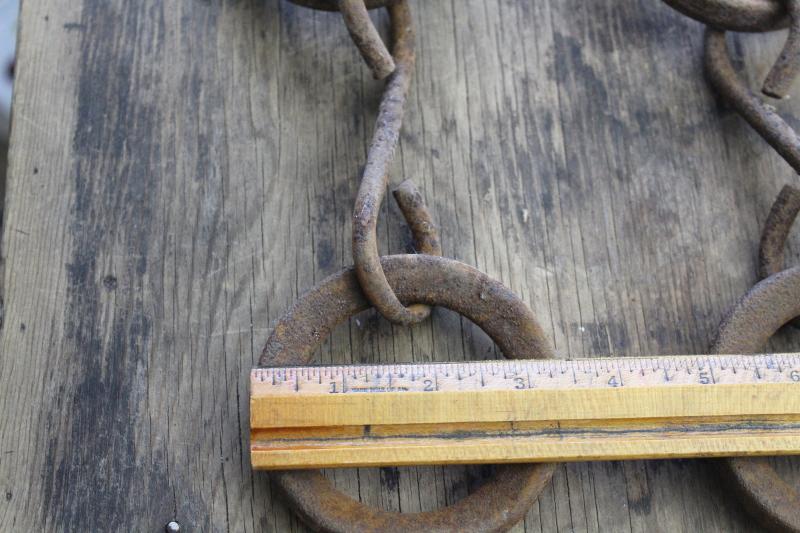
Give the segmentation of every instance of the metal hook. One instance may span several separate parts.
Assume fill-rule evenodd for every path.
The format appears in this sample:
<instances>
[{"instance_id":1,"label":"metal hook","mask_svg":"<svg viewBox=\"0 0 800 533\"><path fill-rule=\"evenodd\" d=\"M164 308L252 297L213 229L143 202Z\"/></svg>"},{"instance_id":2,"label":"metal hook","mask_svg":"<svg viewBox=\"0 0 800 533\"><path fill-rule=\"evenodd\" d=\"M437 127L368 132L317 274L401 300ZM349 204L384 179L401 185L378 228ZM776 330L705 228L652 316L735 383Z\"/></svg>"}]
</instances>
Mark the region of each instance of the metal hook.
<instances>
[{"instance_id":1,"label":"metal hook","mask_svg":"<svg viewBox=\"0 0 800 533\"><path fill-rule=\"evenodd\" d=\"M389 7L393 31L393 52L396 64L396 70L389 79L380 104L376 126L355 204L353 216L353 255L355 270L364 292L369 300L383 316L392 322L404 325L409 325L425 319L430 311L418 306L407 308L400 302L388 282L382 268L378 248L376 231L378 214L388 183L388 167L392 159L399 136L406 97L415 61L414 48L414 39L408 2L404 1Z\"/></svg>"},{"instance_id":2,"label":"metal hook","mask_svg":"<svg viewBox=\"0 0 800 533\"><path fill-rule=\"evenodd\" d=\"M430 310L425 306L415 305L407 308L400 303L386 279L381 266L376 233L378 215L388 183L388 171L399 137L406 98L415 64L414 37L409 6L407 0L290 0L297 4L317 9L342 11L355 42L368 43L365 48L359 46L368 62L372 56L380 65L385 58L374 39L380 39L370 21L366 9L374 7L387 7L390 16L392 29L392 70L382 96L374 134L369 149L353 213L353 257L357 275L363 290L372 305L386 318L394 323L409 325L429 317ZM402 184L395 195L417 242L417 249L424 253L440 255L437 236L426 228L434 228L423 202L414 200L418 193L406 193ZM383 73L389 66L378 66L378 72Z\"/></svg>"}]
</instances>

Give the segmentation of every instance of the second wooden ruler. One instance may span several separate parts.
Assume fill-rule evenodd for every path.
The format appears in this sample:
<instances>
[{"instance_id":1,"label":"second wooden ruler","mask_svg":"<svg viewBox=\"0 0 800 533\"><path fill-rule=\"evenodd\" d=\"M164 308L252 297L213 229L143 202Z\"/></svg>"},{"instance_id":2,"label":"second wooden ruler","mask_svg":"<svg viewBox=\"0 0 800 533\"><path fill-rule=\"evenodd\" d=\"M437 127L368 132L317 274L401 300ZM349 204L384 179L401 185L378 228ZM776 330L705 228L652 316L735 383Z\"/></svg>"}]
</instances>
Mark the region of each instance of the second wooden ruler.
<instances>
[{"instance_id":1,"label":"second wooden ruler","mask_svg":"<svg viewBox=\"0 0 800 533\"><path fill-rule=\"evenodd\" d=\"M518 360L453 363L267 368L253 370L251 377L251 457L254 468L273 469L459 463L485 463L800 454L800 353L750 356L684 356L566 360Z\"/></svg>"}]
</instances>

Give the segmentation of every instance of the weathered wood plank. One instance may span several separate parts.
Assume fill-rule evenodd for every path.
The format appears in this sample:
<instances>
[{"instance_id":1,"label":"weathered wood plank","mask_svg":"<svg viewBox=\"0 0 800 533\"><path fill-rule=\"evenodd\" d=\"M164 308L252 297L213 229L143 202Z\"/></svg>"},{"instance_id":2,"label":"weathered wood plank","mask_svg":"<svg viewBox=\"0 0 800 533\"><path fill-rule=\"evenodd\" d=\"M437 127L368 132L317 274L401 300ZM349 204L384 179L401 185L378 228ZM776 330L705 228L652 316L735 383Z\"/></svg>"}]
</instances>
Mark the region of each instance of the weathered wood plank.
<instances>
[{"instance_id":1,"label":"weathered wood plank","mask_svg":"<svg viewBox=\"0 0 800 533\"><path fill-rule=\"evenodd\" d=\"M314 13L279 0L210 2L37 1L23 3L3 241L5 318L0 346L0 529L135 530L157 530L174 517L189 530L280 531L304 529L276 497L266 474L251 472L247 455L247 378L273 323L301 291L350 262L350 214L380 92L335 14ZM701 73L701 27L654 1L614 1L414 2L419 59L392 181L415 179L440 222L444 254L477 266L522 294L549 330L558 353L582 356L704 352L725 309L754 282L756 245L761 225L780 186L797 177L741 120L712 97ZM754 526L719 484L712 464L697 461L566 464L516 531L751 531ZM432 320L410 329L396 328L366 312L335 332L318 358L325 363L448 360L497 357L487 337L451 313L437 309ZM488 472L484 466L331 471L337 486L371 504L404 511L428 510L458 499ZM780 48L782 35L735 37L751 85L757 86ZM381 251L403 251L409 239L395 205L386 205L379 227ZM774 346L782 351L800 348L797 332L787 331ZM779 106L795 125L800 104L792 100ZM788 261L799 260L798 237L793 237Z\"/></svg>"}]
</instances>

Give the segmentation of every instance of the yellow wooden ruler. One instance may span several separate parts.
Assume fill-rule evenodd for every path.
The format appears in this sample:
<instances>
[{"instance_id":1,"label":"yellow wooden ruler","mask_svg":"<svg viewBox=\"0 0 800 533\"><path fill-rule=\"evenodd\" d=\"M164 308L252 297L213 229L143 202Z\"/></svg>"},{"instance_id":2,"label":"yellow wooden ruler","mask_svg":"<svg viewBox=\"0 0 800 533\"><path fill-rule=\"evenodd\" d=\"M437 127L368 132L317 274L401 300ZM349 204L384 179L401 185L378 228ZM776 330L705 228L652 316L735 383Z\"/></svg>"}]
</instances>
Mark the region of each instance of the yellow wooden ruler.
<instances>
[{"instance_id":1,"label":"yellow wooden ruler","mask_svg":"<svg viewBox=\"0 0 800 533\"><path fill-rule=\"evenodd\" d=\"M251 377L251 461L254 468L272 469L463 463L487 463L800 454L800 353L747 356L684 356L558 360L510 360L450 363L264 368L253 370Z\"/></svg>"}]
</instances>

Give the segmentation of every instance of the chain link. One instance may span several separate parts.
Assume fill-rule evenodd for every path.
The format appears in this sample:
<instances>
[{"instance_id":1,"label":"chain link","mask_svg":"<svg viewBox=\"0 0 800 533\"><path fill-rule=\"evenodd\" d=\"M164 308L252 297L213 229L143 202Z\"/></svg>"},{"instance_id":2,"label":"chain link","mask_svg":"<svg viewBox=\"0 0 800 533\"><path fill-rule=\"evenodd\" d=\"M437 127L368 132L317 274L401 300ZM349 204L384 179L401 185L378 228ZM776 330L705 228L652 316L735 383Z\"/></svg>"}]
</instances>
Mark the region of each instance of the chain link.
<instances>
[{"instance_id":1,"label":"chain link","mask_svg":"<svg viewBox=\"0 0 800 533\"><path fill-rule=\"evenodd\" d=\"M408 325L420 322L429 316L429 309L425 306L414 305L407 307L401 304L388 282L381 266L376 234L378 215L388 184L388 172L399 137L407 93L410 85L415 63L414 36L409 6L406 0L364 2L364 0L291 0L295 3L319 9L341 9L350 34L377 79L390 73L381 100L377 119L353 213L352 251L357 276L370 303L387 319L395 324ZM384 6L389 10L392 29L392 53L388 53L384 44L367 15L367 7ZM411 219L426 210L420 200L418 207L404 213L410 225L433 227L432 218L427 214L423 223ZM441 252L436 236L437 248L430 250L438 256Z\"/></svg>"},{"instance_id":2,"label":"chain link","mask_svg":"<svg viewBox=\"0 0 800 533\"><path fill-rule=\"evenodd\" d=\"M429 315L426 310L418 308L407 308L401 304L388 283L381 266L376 234L378 213L388 184L388 172L399 137L406 98L415 64L414 37L410 12L406 1L389 6L392 29L393 44L392 51L397 69L388 80L380 104L376 125L355 204L352 221L353 227L352 245L355 269L362 288L368 299L385 318L397 324L408 325L424 320Z\"/></svg>"}]
</instances>

